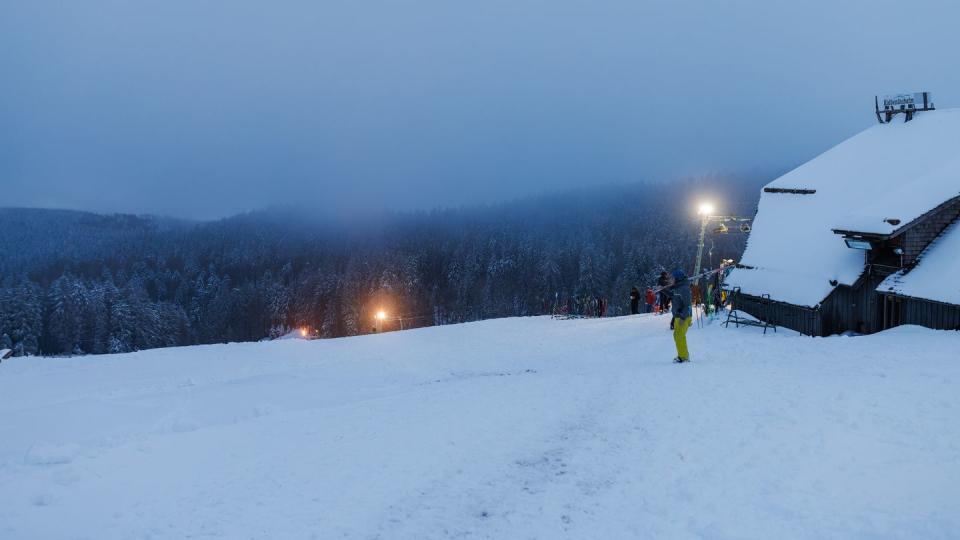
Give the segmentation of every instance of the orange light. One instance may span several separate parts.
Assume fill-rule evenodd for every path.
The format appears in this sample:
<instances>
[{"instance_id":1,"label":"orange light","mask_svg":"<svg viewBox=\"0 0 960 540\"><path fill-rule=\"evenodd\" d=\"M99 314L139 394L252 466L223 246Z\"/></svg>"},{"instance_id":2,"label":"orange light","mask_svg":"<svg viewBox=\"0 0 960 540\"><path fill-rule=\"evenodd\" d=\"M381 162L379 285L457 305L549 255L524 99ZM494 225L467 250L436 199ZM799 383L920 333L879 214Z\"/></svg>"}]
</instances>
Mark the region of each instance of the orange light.
<instances>
[{"instance_id":1,"label":"orange light","mask_svg":"<svg viewBox=\"0 0 960 540\"><path fill-rule=\"evenodd\" d=\"M300 333L302 337L306 337L308 333L308 330L305 328L301 328L300 331Z\"/></svg>"},{"instance_id":2,"label":"orange light","mask_svg":"<svg viewBox=\"0 0 960 540\"><path fill-rule=\"evenodd\" d=\"M377 319L382 321L382 320L386 319L387 316L385 311L381 310L376 313L376 317Z\"/></svg>"}]
</instances>

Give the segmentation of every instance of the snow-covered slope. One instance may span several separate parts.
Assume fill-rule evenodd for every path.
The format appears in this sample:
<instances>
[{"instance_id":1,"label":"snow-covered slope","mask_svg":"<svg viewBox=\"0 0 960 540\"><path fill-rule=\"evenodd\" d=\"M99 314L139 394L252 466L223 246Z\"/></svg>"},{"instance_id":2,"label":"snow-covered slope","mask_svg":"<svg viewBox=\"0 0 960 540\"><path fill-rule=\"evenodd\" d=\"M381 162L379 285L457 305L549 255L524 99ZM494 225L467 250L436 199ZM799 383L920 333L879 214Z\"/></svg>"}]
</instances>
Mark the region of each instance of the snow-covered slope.
<instances>
[{"instance_id":1,"label":"snow-covered slope","mask_svg":"<svg viewBox=\"0 0 960 540\"><path fill-rule=\"evenodd\" d=\"M784 332L762 336L757 329L691 329L692 365L675 365L666 317L643 316L601 320L508 319L339 340L275 342L156 350L132 354L66 359L11 359L0 366L0 539L314 538L405 539L458 538L948 538L960 530L960 421L960 364L955 356L960 334L907 328L865 337L807 338Z\"/></svg>"},{"instance_id":2,"label":"snow-covered slope","mask_svg":"<svg viewBox=\"0 0 960 540\"><path fill-rule=\"evenodd\" d=\"M918 113L912 121L905 124L900 116L890 124L874 125L770 183L767 188L816 190L814 194L762 193L742 263L756 269L735 269L726 283L752 295L770 294L773 299L806 306L817 306L832 290L831 280L852 286L864 269L864 252L848 248L834 229L887 234L906 224L945 201L960 194L960 109Z\"/></svg>"}]
</instances>

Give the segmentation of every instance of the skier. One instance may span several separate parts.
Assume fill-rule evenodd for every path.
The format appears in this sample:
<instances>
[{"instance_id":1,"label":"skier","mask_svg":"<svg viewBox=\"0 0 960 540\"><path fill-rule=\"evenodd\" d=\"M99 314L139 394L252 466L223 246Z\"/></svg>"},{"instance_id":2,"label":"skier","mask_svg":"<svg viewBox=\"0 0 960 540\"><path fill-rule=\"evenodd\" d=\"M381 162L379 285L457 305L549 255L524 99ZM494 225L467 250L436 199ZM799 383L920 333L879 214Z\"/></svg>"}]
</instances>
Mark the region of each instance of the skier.
<instances>
[{"instance_id":1,"label":"skier","mask_svg":"<svg viewBox=\"0 0 960 540\"><path fill-rule=\"evenodd\" d=\"M654 293L652 288L648 287L645 293L646 312L650 313L654 311L654 306L656 302L656 297Z\"/></svg>"},{"instance_id":2,"label":"skier","mask_svg":"<svg viewBox=\"0 0 960 540\"><path fill-rule=\"evenodd\" d=\"M679 363L690 361L686 340L686 333L692 322L692 299L689 281L682 269L677 269L673 272L674 282L672 293L672 318L674 337L677 350L677 356L673 361Z\"/></svg>"},{"instance_id":3,"label":"skier","mask_svg":"<svg viewBox=\"0 0 960 540\"><path fill-rule=\"evenodd\" d=\"M670 303L668 288L671 283L666 271L662 271L657 281L657 284L660 289L658 296L658 308L657 312L661 313L665 312Z\"/></svg>"},{"instance_id":4,"label":"skier","mask_svg":"<svg viewBox=\"0 0 960 540\"><path fill-rule=\"evenodd\" d=\"M721 279L721 272L714 273L713 280L713 293L711 299L714 305L714 313L716 314L722 312L722 306Z\"/></svg>"},{"instance_id":5,"label":"skier","mask_svg":"<svg viewBox=\"0 0 960 540\"><path fill-rule=\"evenodd\" d=\"M639 309L640 293L637 287L634 286L630 292L630 300L631 314L635 315L639 313Z\"/></svg>"}]
</instances>

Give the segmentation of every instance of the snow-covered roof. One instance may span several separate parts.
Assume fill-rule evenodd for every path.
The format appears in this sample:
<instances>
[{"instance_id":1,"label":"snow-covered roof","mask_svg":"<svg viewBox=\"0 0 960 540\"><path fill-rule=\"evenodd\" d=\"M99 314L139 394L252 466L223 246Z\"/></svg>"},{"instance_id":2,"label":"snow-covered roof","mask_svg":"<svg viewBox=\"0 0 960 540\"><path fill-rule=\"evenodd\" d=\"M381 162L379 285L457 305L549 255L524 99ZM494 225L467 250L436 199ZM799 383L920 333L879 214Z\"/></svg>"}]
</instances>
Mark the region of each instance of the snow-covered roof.
<instances>
[{"instance_id":1,"label":"snow-covered roof","mask_svg":"<svg viewBox=\"0 0 960 540\"><path fill-rule=\"evenodd\" d=\"M956 279L960 274L960 222L955 222L946 229L934 242L929 245L919 258L918 264L912 269L898 272L885 279L877 288L877 292L890 292L901 295L954 304L960 304L960 282Z\"/></svg>"},{"instance_id":2,"label":"snow-covered roof","mask_svg":"<svg viewBox=\"0 0 960 540\"><path fill-rule=\"evenodd\" d=\"M769 294L773 299L811 307L819 304L833 289L831 280L852 286L864 269L864 252L848 248L834 229L889 234L945 201L960 194L960 110L940 110L918 113L910 123L897 116L891 124L878 124L860 133L768 184L766 188L815 190L813 194L762 193L752 232L741 262L755 269L735 269L726 283L752 295ZM887 219L900 221L897 225L887 223Z\"/></svg>"}]
</instances>

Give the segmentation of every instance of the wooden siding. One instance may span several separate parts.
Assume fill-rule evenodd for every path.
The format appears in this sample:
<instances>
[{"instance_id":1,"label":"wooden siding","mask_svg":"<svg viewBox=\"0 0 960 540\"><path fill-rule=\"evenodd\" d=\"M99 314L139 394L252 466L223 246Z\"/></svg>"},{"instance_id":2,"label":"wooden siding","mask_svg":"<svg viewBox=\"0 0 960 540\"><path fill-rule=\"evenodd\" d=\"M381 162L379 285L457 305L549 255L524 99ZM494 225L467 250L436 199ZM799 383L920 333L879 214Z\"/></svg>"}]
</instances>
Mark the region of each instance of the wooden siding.
<instances>
[{"instance_id":1,"label":"wooden siding","mask_svg":"<svg viewBox=\"0 0 960 540\"><path fill-rule=\"evenodd\" d=\"M742 293L738 291L731 296L731 300L733 308L747 313L760 320L797 331L807 335L818 336L824 335L820 309L813 309L772 300L766 297L758 297Z\"/></svg>"},{"instance_id":2,"label":"wooden siding","mask_svg":"<svg viewBox=\"0 0 960 540\"><path fill-rule=\"evenodd\" d=\"M876 287L886 276L886 272L869 270L852 286L838 285L817 309L777 301L766 297L758 297L738 292L731 296L732 306L761 320L811 336L824 336L847 332L869 334L904 324L918 325L940 330L960 330L960 305L950 304L891 294L876 293Z\"/></svg>"},{"instance_id":3,"label":"wooden siding","mask_svg":"<svg viewBox=\"0 0 960 540\"><path fill-rule=\"evenodd\" d=\"M906 297L892 294L882 294L881 298L883 303L882 320L883 329L889 328L903 324L918 325L941 330L960 330L960 305L948 304L910 297Z\"/></svg>"},{"instance_id":4,"label":"wooden siding","mask_svg":"<svg viewBox=\"0 0 960 540\"><path fill-rule=\"evenodd\" d=\"M914 222L904 227L902 233L895 233L895 237L899 239L897 243L903 250L902 264L907 267L916 263L917 258L932 241L943 232L946 227L960 216L960 197L955 197L932 210Z\"/></svg>"},{"instance_id":5,"label":"wooden siding","mask_svg":"<svg viewBox=\"0 0 960 540\"><path fill-rule=\"evenodd\" d=\"M864 273L852 286L838 285L824 301L821 306L824 321L823 326L824 335L828 335L845 332L872 333L882 329L881 325L882 305L876 288L890 272L876 272L871 266Z\"/></svg>"},{"instance_id":6,"label":"wooden siding","mask_svg":"<svg viewBox=\"0 0 960 540\"><path fill-rule=\"evenodd\" d=\"M874 271L869 268L852 286L838 284L817 309L785 303L767 298L738 293L732 296L733 306L759 319L812 336L823 336L846 332L871 333L882 330L882 313L883 305L875 289L888 273Z\"/></svg>"}]
</instances>

